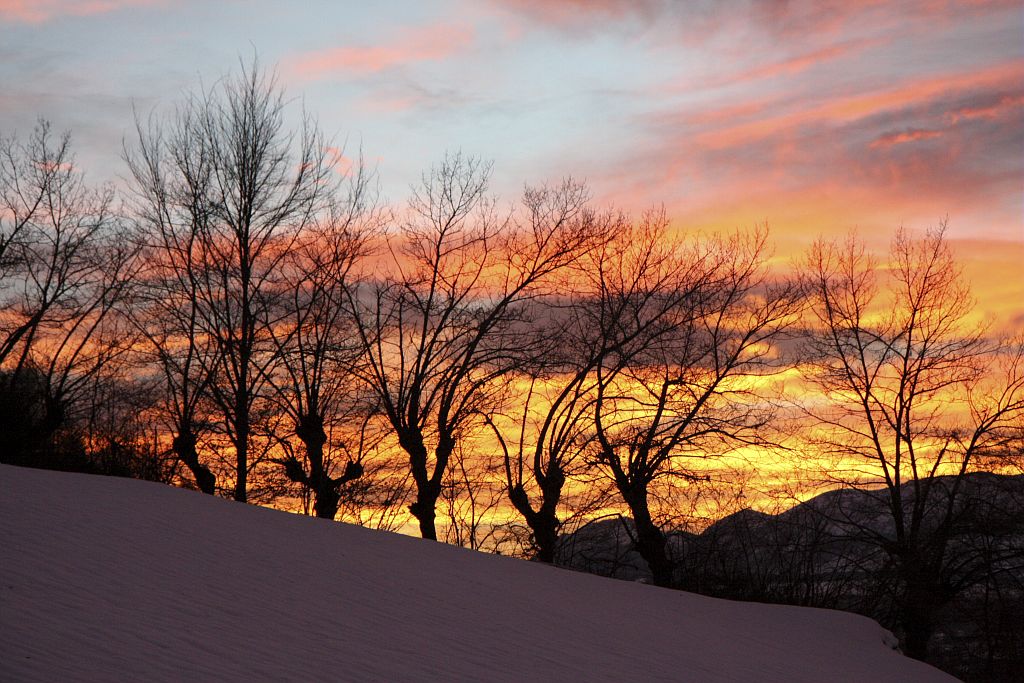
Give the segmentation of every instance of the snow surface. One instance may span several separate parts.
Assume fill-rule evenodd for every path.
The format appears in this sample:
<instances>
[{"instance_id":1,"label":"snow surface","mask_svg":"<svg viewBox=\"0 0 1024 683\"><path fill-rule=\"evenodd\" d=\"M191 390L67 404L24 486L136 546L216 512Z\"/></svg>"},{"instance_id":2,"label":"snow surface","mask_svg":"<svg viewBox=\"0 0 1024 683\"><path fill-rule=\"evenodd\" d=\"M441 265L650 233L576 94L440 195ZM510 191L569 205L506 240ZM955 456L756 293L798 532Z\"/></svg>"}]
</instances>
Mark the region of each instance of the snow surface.
<instances>
[{"instance_id":1,"label":"snow surface","mask_svg":"<svg viewBox=\"0 0 1024 683\"><path fill-rule=\"evenodd\" d=\"M891 650L892 636L868 618L832 611L726 601L593 576L396 535L239 504L152 483L0 466L0 681L366 680L370 681L949 681L951 677Z\"/></svg>"}]
</instances>

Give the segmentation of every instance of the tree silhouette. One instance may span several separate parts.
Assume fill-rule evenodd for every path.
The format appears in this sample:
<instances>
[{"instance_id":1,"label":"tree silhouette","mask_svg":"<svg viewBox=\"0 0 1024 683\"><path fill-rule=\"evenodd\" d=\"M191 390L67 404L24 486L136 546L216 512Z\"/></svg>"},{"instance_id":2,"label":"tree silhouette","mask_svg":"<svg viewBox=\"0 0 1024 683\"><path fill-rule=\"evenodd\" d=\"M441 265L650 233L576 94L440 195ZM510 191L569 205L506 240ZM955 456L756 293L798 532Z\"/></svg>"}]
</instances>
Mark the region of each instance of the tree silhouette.
<instances>
[{"instance_id":1,"label":"tree silhouette","mask_svg":"<svg viewBox=\"0 0 1024 683\"><path fill-rule=\"evenodd\" d=\"M360 362L360 347L347 303L346 291L355 286L356 268L369 252L370 242L389 215L376 205L371 186L372 177L361 162L348 170L346 196L337 200L319 220L308 223L287 258L281 263L280 276L284 296L279 299L278 324L271 328L279 359L271 379L277 404L287 416L304 449L302 461L291 450L281 460L288 478L306 488L313 497L313 509L317 517L333 519L338 512L342 486L364 475L362 456L373 444L367 442L370 421L375 417L376 405L358 382L354 364ZM331 435L340 440L342 431L349 446L345 464L336 463L336 449L331 447Z\"/></svg>"},{"instance_id":2,"label":"tree silhouette","mask_svg":"<svg viewBox=\"0 0 1024 683\"><path fill-rule=\"evenodd\" d=\"M604 331L611 341L628 335L636 338L595 366L592 465L613 483L629 509L635 525L637 550L649 565L657 585L673 584L673 562L667 550L667 540L651 509L652 486L660 479L680 478L698 480L707 476L690 464L744 445L767 444L764 432L775 412L757 385L757 379L782 369L777 343L794 320L801 299L798 287L789 282L772 282L764 265L764 233L711 239L688 248L671 244L663 255L634 246L604 266L600 319L608 321ZM640 321L648 332L636 334Z\"/></svg>"},{"instance_id":3,"label":"tree silhouette","mask_svg":"<svg viewBox=\"0 0 1024 683\"><path fill-rule=\"evenodd\" d=\"M116 372L115 365L124 360L134 338L118 312L136 278L136 249L126 235L124 224L112 211L113 191L109 186L98 190L87 186L71 152L70 135L53 136L49 122L41 119L26 143L12 138L0 141L0 361L0 391L17 393L29 387L39 400L30 435L33 444L21 444L41 453L54 444L47 442L62 427L80 418L97 381Z\"/></svg>"},{"instance_id":4,"label":"tree silhouette","mask_svg":"<svg viewBox=\"0 0 1024 683\"><path fill-rule=\"evenodd\" d=\"M968 494L968 475L984 466L989 457L1003 452L1024 407L1024 357L1020 341L994 338L970 319L973 303L955 262L942 225L917 239L901 228L893 239L887 270L881 270L855 237L841 244L818 241L808 255L804 277L812 298L809 340L806 349L808 375L829 400L804 406L816 423L811 441L818 449L837 458L828 477L837 484L861 488L887 511L888 524L878 526L847 519L865 540L884 552L891 562L898 619L908 655L925 659L939 609L964 587L958 578L973 560L956 552L950 541L977 505Z\"/></svg>"},{"instance_id":5,"label":"tree silhouette","mask_svg":"<svg viewBox=\"0 0 1024 683\"><path fill-rule=\"evenodd\" d=\"M479 160L457 154L449 156L425 175L410 204L410 213L392 247L392 271L367 291L354 292L350 298L357 320L365 361L362 377L374 391L403 451L407 454L417 496L410 507L423 537L436 540L436 506L453 453L463 433L492 409L502 389L499 381L529 357L527 326L529 304L542 293L541 287L552 275L586 253L593 238L591 215L586 209L584 187L571 181L554 188L526 190L523 214L518 220L500 214L486 192L490 167Z\"/></svg>"},{"instance_id":6,"label":"tree silhouette","mask_svg":"<svg viewBox=\"0 0 1024 683\"><path fill-rule=\"evenodd\" d=\"M284 129L284 98L274 79L255 62L206 91L191 95L176 111L165 127L153 122L146 130L139 126L137 183L151 199L150 222L181 233L175 244L173 268L189 271L179 277L187 281L196 330L216 351L195 354L195 361L207 364L200 379L223 418L223 426L235 454L233 497L242 502L249 496L248 476L262 454L252 452L256 419L266 398L271 365L279 359L271 331L276 322L277 276L303 228L316 218L332 196L334 186L328 146L307 114L297 134Z\"/></svg>"}]
</instances>

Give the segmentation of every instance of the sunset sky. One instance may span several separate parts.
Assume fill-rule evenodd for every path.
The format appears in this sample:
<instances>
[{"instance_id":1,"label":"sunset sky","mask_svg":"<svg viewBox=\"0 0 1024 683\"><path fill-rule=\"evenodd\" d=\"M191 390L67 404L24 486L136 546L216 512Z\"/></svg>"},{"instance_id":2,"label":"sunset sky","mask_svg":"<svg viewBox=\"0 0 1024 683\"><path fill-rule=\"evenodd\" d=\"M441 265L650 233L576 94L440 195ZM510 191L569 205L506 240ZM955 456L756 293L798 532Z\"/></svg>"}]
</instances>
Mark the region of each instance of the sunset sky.
<instances>
[{"instance_id":1,"label":"sunset sky","mask_svg":"<svg viewBox=\"0 0 1024 683\"><path fill-rule=\"evenodd\" d=\"M1020 2L672 2L668 0L450 0L371 3L315 2L296 3L133 0L0 0L0 133L25 135L38 115L73 133L80 163L93 180L116 179L124 173L119 150L137 112L166 111L189 90L210 83L256 53L265 65L275 66L298 114L303 105L352 157L359 147L377 169L385 197L400 202L425 168L452 149L495 160L494 191L512 201L524 184L571 175L588 180L596 200L634 211L662 203L681 227L704 230L744 228L767 221L782 258L795 254L818 235L840 235L853 228L882 248L897 225L923 230L948 215L951 234L985 311L997 316L999 325L1024 326L1024 5Z\"/></svg>"}]
</instances>

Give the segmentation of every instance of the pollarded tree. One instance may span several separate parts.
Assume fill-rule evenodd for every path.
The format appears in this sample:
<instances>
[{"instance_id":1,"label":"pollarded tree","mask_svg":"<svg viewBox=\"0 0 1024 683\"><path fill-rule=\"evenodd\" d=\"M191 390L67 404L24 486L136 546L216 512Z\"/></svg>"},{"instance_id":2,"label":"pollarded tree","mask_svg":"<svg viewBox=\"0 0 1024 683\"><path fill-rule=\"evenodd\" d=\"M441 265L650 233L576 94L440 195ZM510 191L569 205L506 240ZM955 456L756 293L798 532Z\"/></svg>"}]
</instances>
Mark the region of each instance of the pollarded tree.
<instances>
[{"instance_id":1,"label":"pollarded tree","mask_svg":"<svg viewBox=\"0 0 1024 683\"><path fill-rule=\"evenodd\" d=\"M355 287L358 266L370 252L370 243L389 216L376 202L371 175L361 162L346 170L347 192L320 219L307 225L281 268L280 279L284 289L277 325L270 329L280 357L271 380L277 403L288 416L294 433L302 444L302 459L291 449L282 460L287 476L311 494L315 516L334 520L342 497L342 487L363 475L363 453L374 445L376 437L367 438L376 409L373 399L358 382L355 364L361 361L361 349L347 303L346 291Z\"/></svg>"},{"instance_id":2,"label":"pollarded tree","mask_svg":"<svg viewBox=\"0 0 1024 683\"><path fill-rule=\"evenodd\" d=\"M907 654L925 659L939 609L966 586L975 560L955 549L951 542L981 502L970 499L968 477L1005 452L1024 410L1024 354L1019 340L998 339L972 320L973 302L953 257L943 225L917 239L901 229L893 241L887 270L882 270L854 237L841 244L818 242L809 252L804 275L812 300L805 367L809 377L830 400L804 407L816 423L813 443L820 450L837 458L828 476L835 482L859 488L888 512L888 523L877 525L852 517L840 520L889 557L896 580L891 587Z\"/></svg>"},{"instance_id":3,"label":"pollarded tree","mask_svg":"<svg viewBox=\"0 0 1024 683\"><path fill-rule=\"evenodd\" d=\"M200 241L200 226L206 218L204 187L201 183L169 183L166 155L160 130L144 130L137 121L139 143L135 150L126 150L125 157L131 173L136 200L133 213L144 264L134 305L129 316L144 340L142 354L147 364L155 364L161 379L164 408L162 412L171 432L171 449L177 459L188 468L198 489L210 495L216 494L216 474L200 455L200 440L210 428L208 390L216 370L217 347L200 325L200 279L204 266Z\"/></svg>"},{"instance_id":4,"label":"pollarded tree","mask_svg":"<svg viewBox=\"0 0 1024 683\"><path fill-rule=\"evenodd\" d=\"M508 499L527 524L538 561L554 562L559 534L565 520L559 517L569 479L586 471L583 456L592 445L594 411L599 368L608 363L628 364L674 329L673 313L690 292L681 286L689 266L674 253L665 214L651 212L634 225L623 215L596 216L596 223L607 237L582 257L569 272L571 281L561 294L545 304L551 322L540 331L551 343L527 366L520 369L520 380L529 380L529 388L515 421L487 420L502 450Z\"/></svg>"},{"instance_id":5,"label":"pollarded tree","mask_svg":"<svg viewBox=\"0 0 1024 683\"><path fill-rule=\"evenodd\" d=\"M193 288L196 329L216 352L199 354L196 359L207 364L208 394L222 416L222 425L234 452L234 498L244 502L249 495L249 474L260 458L254 451L255 420L267 398L270 370L278 355L270 330L276 323L279 271L302 229L311 223L332 197L334 189L329 149L309 115L304 117L297 134L285 130L285 101L273 78L253 63L236 76L225 78L211 89L188 97L164 126L139 127L138 154L144 165L142 178L136 178L141 193L150 196L148 223L182 232L177 242L189 244L187 254L170 263L173 268L190 270L183 276Z\"/></svg>"},{"instance_id":6,"label":"pollarded tree","mask_svg":"<svg viewBox=\"0 0 1024 683\"><path fill-rule=\"evenodd\" d=\"M635 547L651 569L655 583L668 586L673 580L673 561L667 549L667 539L652 511L651 500L659 480L672 478L699 479L707 477L696 463L742 446L768 444L763 431L774 414L773 405L760 393L759 382L782 367L777 343L795 319L802 298L795 283L772 280L764 263L764 233L707 240L688 248L679 243L653 267L647 255L605 272L601 310L624 298L640 308L606 327L611 338L632 333L633 320L642 320L651 305L658 320L653 333L640 336L622 352L607 356L594 370L593 459L594 468L612 481L631 513L636 529Z\"/></svg>"},{"instance_id":7,"label":"pollarded tree","mask_svg":"<svg viewBox=\"0 0 1024 683\"><path fill-rule=\"evenodd\" d=\"M372 287L350 294L364 354L363 378L373 390L406 455L416 488L416 500L410 507L423 537L436 540L435 509L452 455L464 431L492 410L505 389L498 382L530 356L529 307L553 275L588 252L596 237L583 186L570 181L553 188L527 189L520 214L502 217L487 193L490 166L459 154L448 157L423 178L410 203L408 220L402 224L393 246L389 273Z\"/></svg>"}]
</instances>

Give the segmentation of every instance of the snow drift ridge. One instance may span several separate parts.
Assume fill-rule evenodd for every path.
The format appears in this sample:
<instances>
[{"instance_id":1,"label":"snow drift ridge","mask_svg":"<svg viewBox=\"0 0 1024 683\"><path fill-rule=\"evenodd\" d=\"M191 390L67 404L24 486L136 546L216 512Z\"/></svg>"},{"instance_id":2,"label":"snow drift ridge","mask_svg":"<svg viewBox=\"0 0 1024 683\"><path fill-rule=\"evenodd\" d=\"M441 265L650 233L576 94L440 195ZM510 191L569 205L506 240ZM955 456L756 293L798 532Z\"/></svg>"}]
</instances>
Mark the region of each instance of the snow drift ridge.
<instances>
[{"instance_id":1,"label":"snow drift ridge","mask_svg":"<svg viewBox=\"0 0 1024 683\"><path fill-rule=\"evenodd\" d=\"M945 681L953 678L891 650L892 637L872 620L840 612L727 601L591 576L396 535L239 504L152 483L0 466L0 679L7 681L99 680L618 681Z\"/></svg>"}]
</instances>

